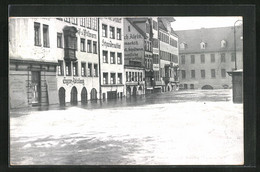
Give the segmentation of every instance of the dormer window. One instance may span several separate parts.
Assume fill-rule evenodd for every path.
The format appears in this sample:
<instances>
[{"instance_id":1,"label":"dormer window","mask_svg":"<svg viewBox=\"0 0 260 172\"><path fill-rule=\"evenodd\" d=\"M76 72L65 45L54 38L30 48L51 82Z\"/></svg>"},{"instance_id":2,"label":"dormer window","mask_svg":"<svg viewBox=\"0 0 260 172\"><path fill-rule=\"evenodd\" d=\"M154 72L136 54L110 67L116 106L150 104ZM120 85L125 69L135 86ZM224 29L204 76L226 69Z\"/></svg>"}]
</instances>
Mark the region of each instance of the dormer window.
<instances>
[{"instance_id":1,"label":"dormer window","mask_svg":"<svg viewBox=\"0 0 260 172\"><path fill-rule=\"evenodd\" d=\"M206 47L206 43L202 42L200 44L200 48L203 49L207 48Z\"/></svg>"},{"instance_id":2,"label":"dormer window","mask_svg":"<svg viewBox=\"0 0 260 172\"><path fill-rule=\"evenodd\" d=\"M187 44L185 43L181 43L180 45L180 49L183 50L187 48Z\"/></svg>"},{"instance_id":3,"label":"dormer window","mask_svg":"<svg viewBox=\"0 0 260 172\"><path fill-rule=\"evenodd\" d=\"M227 42L224 40L222 40L221 43L221 48L225 48L227 46Z\"/></svg>"}]
</instances>

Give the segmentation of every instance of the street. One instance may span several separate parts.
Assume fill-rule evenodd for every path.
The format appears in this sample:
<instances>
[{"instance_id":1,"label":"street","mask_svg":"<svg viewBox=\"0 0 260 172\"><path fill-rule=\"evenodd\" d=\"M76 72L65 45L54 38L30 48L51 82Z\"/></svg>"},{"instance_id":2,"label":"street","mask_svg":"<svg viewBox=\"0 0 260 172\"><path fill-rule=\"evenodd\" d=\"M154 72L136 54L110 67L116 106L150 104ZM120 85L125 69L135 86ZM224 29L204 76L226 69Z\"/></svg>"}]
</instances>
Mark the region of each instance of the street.
<instances>
[{"instance_id":1,"label":"street","mask_svg":"<svg viewBox=\"0 0 260 172\"><path fill-rule=\"evenodd\" d=\"M47 109L16 109L10 111L10 161L11 165L216 165L236 165L243 164L243 104L233 104L232 99L232 90L226 89L224 90L183 90L176 92L170 92L156 93L148 95L107 101L90 102L86 105L68 106L61 108L58 106L51 106Z\"/></svg>"}]
</instances>

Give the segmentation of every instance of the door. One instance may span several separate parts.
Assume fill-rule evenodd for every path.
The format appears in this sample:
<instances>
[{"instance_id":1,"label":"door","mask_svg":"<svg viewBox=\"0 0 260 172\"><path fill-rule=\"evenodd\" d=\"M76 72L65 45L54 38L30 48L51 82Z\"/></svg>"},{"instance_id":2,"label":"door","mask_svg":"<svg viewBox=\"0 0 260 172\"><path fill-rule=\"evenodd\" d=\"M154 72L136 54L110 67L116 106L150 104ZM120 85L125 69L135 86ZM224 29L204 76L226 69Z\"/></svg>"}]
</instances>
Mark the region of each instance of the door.
<instances>
[{"instance_id":1,"label":"door","mask_svg":"<svg viewBox=\"0 0 260 172\"><path fill-rule=\"evenodd\" d=\"M76 105L77 103L77 90L75 86L74 86L71 91L71 103L72 105Z\"/></svg>"},{"instance_id":2,"label":"door","mask_svg":"<svg viewBox=\"0 0 260 172\"><path fill-rule=\"evenodd\" d=\"M40 72L38 71L34 71L30 72L32 73L31 79L32 91L32 104L39 104L40 102L40 98L41 94L39 93L41 93L40 86Z\"/></svg>"},{"instance_id":3,"label":"door","mask_svg":"<svg viewBox=\"0 0 260 172\"><path fill-rule=\"evenodd\" d=\"M62 86L59 90L59 101L61 106L64 106L65 104L65 90Z\"/></svg>"},{"instance_id":4,"label":"door","mask_svg":"<svg viewBox=\"0 0 260 172\"><path fill-rule=\"evenodd\" d=\"M82 89L81 96L81 102L82 104L86 104L87 102L87 91L85 87Z\"/></svg>"},{"instance_id":5,"label":"door","mask_svg":"<svg viewBox=\"0 0 260 172\"><path fill-rule=\"evenodd\" d=\"M137 89L134 85L133 92L133 96L136 96L137 92Z\"/></svg>"}]
</instances>

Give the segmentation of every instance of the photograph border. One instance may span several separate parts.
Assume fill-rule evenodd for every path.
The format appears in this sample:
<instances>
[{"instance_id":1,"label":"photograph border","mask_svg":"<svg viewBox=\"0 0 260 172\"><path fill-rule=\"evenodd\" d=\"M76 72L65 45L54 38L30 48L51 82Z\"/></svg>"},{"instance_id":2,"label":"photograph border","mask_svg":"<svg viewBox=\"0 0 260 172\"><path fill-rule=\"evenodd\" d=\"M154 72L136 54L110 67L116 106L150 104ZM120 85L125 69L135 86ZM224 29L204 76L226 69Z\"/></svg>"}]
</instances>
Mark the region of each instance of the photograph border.
<instances>
[{"instance_id":1,"label":"photograph border","mask_svg":"<svg viewBox=\"0 0 260 172\"><path fill-rule=\"evenodd\" d=\"M245 164L241 166L225 165L210 166L192 165L187 166L181 165L182 166L177 165L149 166L145 165L140 166L135 165L125 166L117 165L119 166L102 165L92 166L94 165L79 166L86 168L203 168L239 168L256 167L256 88L256 44L255 40L256 36L255 23L256 18L255 13L255 5L171 5L150 5L114 5L108 4L104 5L98 4L100 5L48 5L44 4L32 5L34 4L26 5L11 5L8 6L8 17L37 17L66 16L142 16L243 16L243 32L244 49L243 53L244 61L244 88L244 154ZM11 168L33 168L37 167L42 168L52 168L57 166L50 165L42 166L35 165L29 166L11 166ZM63 166L63 165L58 168L69 168L80 167L78 166ZM8 65L8 58L4 58L4 63ZM6 81L8 84L8 77Z\"/></svg>"}]
</instances>

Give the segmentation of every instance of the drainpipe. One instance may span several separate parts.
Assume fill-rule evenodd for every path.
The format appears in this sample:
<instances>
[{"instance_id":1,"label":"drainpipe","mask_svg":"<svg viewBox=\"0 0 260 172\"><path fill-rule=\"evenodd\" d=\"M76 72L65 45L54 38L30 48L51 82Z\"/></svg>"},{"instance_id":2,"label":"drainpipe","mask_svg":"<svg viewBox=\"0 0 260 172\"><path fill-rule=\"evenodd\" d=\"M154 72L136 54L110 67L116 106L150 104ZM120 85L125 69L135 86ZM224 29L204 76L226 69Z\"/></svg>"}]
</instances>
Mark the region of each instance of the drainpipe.
<instances>
[{"instance_id":1,"label":"drainpipe","mask_svg":"<svg viewBox=\"0 0 260 172\"><path fill-rule=\"evenodd\" d=\"M100 57L100 52L101 54L100 47L100 41L101 43L100 38L100 19L98 16L97 20L98 24L98 52L99 50L98 56L99 70L99 87L100 101L101 99L102 94L101 83L101 75L102 77L101 72L101 64L100 60L101 62Z\"/></svg>"}]
</instances>

